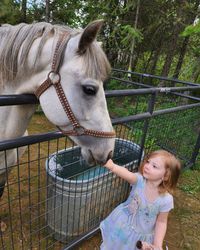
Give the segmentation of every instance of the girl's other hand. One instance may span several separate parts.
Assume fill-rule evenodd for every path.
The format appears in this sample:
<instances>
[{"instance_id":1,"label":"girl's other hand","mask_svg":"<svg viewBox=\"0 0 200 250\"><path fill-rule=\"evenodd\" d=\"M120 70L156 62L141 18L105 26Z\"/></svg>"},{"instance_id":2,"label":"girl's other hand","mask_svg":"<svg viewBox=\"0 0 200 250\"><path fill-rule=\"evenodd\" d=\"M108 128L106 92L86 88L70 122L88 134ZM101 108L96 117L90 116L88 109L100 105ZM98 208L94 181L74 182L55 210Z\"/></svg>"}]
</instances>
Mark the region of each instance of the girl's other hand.
<instances>
[{"instance_id":1,"label":"girl's other hand","mask_svg":"<svg viewBox=\"0 0 200 250\"><path fill-rule=\"evenodd\" d=\"M154 245L150 244L146 242L142 242L142 248L140 249L145 250L163 250L163 248L157 247Z\"/></svg>"},{"instance_id":2,"label":"girl's other hand","mask_svg":"<svg viewBox=\"0 0 200 250\"><path fill-rule=\"evenodd\" d=\"M142 242L142 248L140 249L145 250L154 250L153 245L150 244L146 242Z\"/></svg>"}]
</instances>

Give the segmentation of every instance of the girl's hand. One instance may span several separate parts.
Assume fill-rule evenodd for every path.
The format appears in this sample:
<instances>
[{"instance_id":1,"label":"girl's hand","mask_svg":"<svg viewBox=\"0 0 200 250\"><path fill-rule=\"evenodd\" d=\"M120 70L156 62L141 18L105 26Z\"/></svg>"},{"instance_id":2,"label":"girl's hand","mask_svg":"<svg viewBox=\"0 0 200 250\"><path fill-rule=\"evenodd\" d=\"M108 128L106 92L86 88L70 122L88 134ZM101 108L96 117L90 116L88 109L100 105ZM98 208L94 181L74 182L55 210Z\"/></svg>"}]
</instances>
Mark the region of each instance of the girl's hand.
<instances>
[{"instance_id":1,"label":"girl's hand","mask_svg":"<svg viewBox=\"0 0 200 250\"><path fill-rule=\"evenodd\" d=\"M104 166L109 169L112 173L117 175L118 176L127 181L131 184L133 184L137 182L137 175L134 173L133 173L126 168L124 167L122 167L116 164L110 159L111 160L108 160Z\"/></svg>"},{"instance_id":2,"label":"girl's hand","mask_svg":"<svg viewBox=\"0 0 200 250\"><path fill-rule=\"evenodd\" d=\"M146 242L142 242L142 248L140 249L145 250L154 250L153 245Z\"/></svg>"},{"instance_id":3,"label":"girl's hand","mask_svg":"<svg viewBox=\"0 0 200 250\"><path fill-rule=\"evenodd\" d=\"M113 161L110 159L109 159L104 166L110 170L112 171L112 169L113 169L115 165Z\"/></svg>"},{"instance_id":4,"label":"girl's hand","mask_svg":"<svg viewBox=\"0 0 200 250\"><path fill-rule=\"evenodd\" d=\"M155 245L150 244L146 242L142 242L142 248L140 249L145 250L163 250L163 248L155 246Z\"/></svg>"}]
</instances>

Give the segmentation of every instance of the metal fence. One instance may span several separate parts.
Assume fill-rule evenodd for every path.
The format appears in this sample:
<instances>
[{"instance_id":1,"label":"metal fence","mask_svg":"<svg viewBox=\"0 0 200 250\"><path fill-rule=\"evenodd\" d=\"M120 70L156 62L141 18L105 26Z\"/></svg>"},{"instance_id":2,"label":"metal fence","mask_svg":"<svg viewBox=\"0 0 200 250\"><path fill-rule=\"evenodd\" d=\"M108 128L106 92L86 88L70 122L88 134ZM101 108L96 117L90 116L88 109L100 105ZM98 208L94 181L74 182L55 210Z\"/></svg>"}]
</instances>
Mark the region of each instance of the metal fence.
<instances>
[{"instance_id":1,"label":"metal fence","mask_svg":"<svg viewBox=\"0 0 200 250\"><path fill-rule=\"evenodd\" d=\"M4 154L7 182L5 190L0 202L0 249L43 249L72 249L81 241L89 237L97 232L100 221L105 218L115 206L123 201L128 196L129 186L125 182L118 178L101 166L89 168L80 155L80 149L58 131L32 135L18 139L0 142L0 151ZM200 90L200 85L192 83L120 70L113 70L113 73L106 86L106 95L110 112L117 136L114 155L114 161L134 171L145 154L154 149L163 148L177 155L182 160L184 167L191 167L199 160L198 156L200 145L200 98L194 95ZM35 96L29 95L13 96L0 96L0 105L18 105L36 102ZM18 153L23 146L27 147L26 151L22 158L18 158L9 175L7 165L7 151L16 147ZM42 115L37 115L37 119L41 119Z\"/></svg>"}]
</instances>

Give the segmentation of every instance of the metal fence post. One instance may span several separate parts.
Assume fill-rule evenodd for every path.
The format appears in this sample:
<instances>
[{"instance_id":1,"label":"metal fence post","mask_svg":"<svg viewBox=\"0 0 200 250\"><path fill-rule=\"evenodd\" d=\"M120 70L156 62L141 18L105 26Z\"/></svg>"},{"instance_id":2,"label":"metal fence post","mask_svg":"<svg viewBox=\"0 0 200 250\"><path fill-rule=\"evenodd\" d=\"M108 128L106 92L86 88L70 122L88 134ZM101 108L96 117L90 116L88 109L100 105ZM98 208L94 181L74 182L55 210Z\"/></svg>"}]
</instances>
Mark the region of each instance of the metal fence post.
<instances>
[{"instance_id":1,"label":"metal fence post","mask_svg":"<svg viewBox=\"0 0 200 250\"><path fill-rule=\"evenodd\" d=\"M143 135L141 141L141 146L140 144L141 150L140 148L139 160L138 165L140 165L143 152L146 139L146 136L148 131L150 119L148 118L146 119L145 120L144 124ZM153 112L156 99L156 93L154 93L156 92L152 93L151 98L149 101L148 106L148 111L152 116Z\"/></svg>"}]
</instances>

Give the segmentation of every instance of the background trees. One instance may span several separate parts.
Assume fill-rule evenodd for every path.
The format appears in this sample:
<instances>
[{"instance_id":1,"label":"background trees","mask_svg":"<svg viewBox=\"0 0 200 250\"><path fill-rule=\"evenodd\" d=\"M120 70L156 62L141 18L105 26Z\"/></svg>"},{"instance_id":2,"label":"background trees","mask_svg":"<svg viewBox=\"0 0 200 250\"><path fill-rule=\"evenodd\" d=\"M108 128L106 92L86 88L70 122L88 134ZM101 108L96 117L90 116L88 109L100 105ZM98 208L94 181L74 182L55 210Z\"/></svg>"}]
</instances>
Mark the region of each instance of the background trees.
<instances>
[{"instance_id":1,"label":"background trees","mask_svg":"<svg viewBox=\"0 0 200 250\"><path fill-rule=\"evenodd\" d=\"M126 69L130 68L136 71L179 78L199 82L200 70L199 64L200 60L200 51L199 47L200 41L200 25L198 20L200 0L179 0L175 1L169 0L102 0L98 1L94 0L81 0L77 1L71 0L2 0L0 3L0 24L5 23L16 24L20 22L46 21L68 25L76 28L85 26L89 22L96 19L102 18L106 21L99 40L103 40L103 44L112 66L119 68Z\"/></svg>"}]
</instances>

